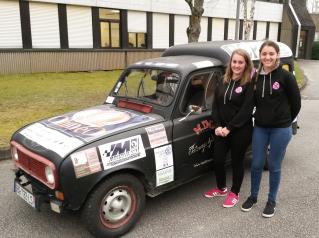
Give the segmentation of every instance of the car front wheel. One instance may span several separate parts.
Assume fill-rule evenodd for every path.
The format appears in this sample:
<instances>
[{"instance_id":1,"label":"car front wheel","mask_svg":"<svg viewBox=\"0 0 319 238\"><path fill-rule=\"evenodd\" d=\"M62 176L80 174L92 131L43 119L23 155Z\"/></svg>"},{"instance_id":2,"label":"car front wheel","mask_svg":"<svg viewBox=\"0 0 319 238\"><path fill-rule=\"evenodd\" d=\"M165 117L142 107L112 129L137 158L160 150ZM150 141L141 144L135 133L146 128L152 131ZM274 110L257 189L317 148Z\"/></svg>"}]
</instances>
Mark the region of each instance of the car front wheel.
<instances>
[{"instance_id":1,"label":"car front wheel","mask_svg":"<svg viewBox=\"0 0 319 238\"><path fill-rule=\"evenodd\" d=\"M107 179L100 184L90 195L82 211L82 218L88 229L91 233L97 237L118 237L128 232L135 224L138 220L141 214L145 204L145 194L143 186L137 178L129 174L118 174Z\"/></svg>"}]
</instances>

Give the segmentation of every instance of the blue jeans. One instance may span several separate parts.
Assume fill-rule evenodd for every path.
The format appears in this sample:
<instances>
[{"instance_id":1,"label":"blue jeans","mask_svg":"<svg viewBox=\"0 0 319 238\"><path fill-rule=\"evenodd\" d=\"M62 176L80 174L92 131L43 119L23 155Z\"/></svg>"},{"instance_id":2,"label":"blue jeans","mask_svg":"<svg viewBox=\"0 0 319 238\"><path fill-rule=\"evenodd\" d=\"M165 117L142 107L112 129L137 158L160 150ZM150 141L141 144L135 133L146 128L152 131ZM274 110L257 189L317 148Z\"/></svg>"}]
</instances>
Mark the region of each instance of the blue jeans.
<instances>
[{"instance_id":1,"label":"blue jeans","mask_svg":"<svg viewBox=\"0 0 319 238\"><path fill-rule=\"evenodd\" d=\"M257 199L264 165L265 161L265 157L269 144L270 146L270 151L268 159L269 175L269 187L268 202L275 202L277 194L279 188L281 173L281 166L286 150L286 148L292 136L292 127L282 128L266 128L255 126L253 131L252 148L253 157L252 161L251 172L251 196Z\"/></svg>"}]
</instances>

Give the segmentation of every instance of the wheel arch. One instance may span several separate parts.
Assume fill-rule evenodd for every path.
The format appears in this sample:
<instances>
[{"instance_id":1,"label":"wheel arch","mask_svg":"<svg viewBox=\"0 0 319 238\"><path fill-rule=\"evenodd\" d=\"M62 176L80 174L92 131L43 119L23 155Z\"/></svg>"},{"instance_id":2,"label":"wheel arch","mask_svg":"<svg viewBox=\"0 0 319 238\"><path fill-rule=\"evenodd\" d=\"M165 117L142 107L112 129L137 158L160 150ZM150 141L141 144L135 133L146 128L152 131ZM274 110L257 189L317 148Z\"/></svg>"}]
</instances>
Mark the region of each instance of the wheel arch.
<instances>
[{"instance_id":1,"label":"wheel arch","mask_svg":"<svg viewBox=\"0 0 319 238\"><path fill-rule=\"evenodd\" d=\"M141 183L143 185L145 193L146 194L148 190L148 185L146 177L144 173L136 168L130 167L126 167L128 168L123 168L109 172L110 173L104 173L95 184L95 185L91 187L91 188L86 195L84 200L81 205L80 210L81 210L87 201L91 193L98 187L107 179L116 175L123 174L127 174L135 176Z\"/></svg>"}]
</instances>

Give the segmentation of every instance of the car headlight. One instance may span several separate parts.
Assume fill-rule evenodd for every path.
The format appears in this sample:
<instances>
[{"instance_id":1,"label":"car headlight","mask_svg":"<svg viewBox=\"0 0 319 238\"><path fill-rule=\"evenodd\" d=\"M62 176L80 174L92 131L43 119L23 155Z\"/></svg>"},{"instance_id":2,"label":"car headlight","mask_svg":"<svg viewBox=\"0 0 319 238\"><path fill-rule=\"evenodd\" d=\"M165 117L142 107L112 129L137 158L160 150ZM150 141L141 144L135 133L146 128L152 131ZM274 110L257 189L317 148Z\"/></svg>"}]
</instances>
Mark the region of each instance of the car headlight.
<instances>
[{"instance_id":1,"label":"car headlight","mask_svg":"<svg viewBox=\"0 0 319 238\"><path fill-rule=\"evenodd\" d=\"M12 158L16 161L20 160L19 159L17 148L14 146L11 147L11 152Z\"/></svg>"},{"instance_id":2,"label":"car headlight","mask_svg":"<svg viewBox=\"0 0 319 238\"><path fill-rule=\"evenodd\" d=\"M50 184L54 184L55 182L54 173L51 167L50 166L46 166L45 169L45 175L48 183Z\"/></svg>"}]
</instances>

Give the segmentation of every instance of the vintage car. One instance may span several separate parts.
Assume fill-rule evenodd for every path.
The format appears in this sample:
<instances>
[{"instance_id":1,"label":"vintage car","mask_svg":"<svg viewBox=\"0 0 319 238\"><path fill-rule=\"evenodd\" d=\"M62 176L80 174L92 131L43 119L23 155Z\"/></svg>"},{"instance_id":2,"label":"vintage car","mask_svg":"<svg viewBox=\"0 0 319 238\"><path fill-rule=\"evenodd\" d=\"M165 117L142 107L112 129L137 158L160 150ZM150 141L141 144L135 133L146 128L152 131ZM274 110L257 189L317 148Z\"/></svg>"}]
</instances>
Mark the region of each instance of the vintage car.
<instances>
[{"instance_id":1,"label":"vintage car","mask_svg":"<svg viewBox=\"0 0 319 238\"><path fill-rule=\"evenodd\" d=\"M102 105L96 106L80 111L72 112L36 122L26 126L14 133L11 142L12 157L16 167L14 185L16 194L38 211L42 203L49 203L53 211L59 213L65 210L81 210L81 216L89 231L97 237L111 237L123 235L131 229L140 217L145 203L145 195L153 197L196 178L212 168L212 151L214 140L213 129L215 124L211 119L211 110L216 83L223 77L225 67L233 50L237 48L243 48L247 50L256 64L258 64L258 49L262 42L254 41L241 42L231 41L196 43L171 47L164 52L162 57L139 61L126 68ZM288 46L279 42L281 50L281 62L287 66L289 71L293 71L293 60L292 53Z\"/></svg>"}]
</instances>

